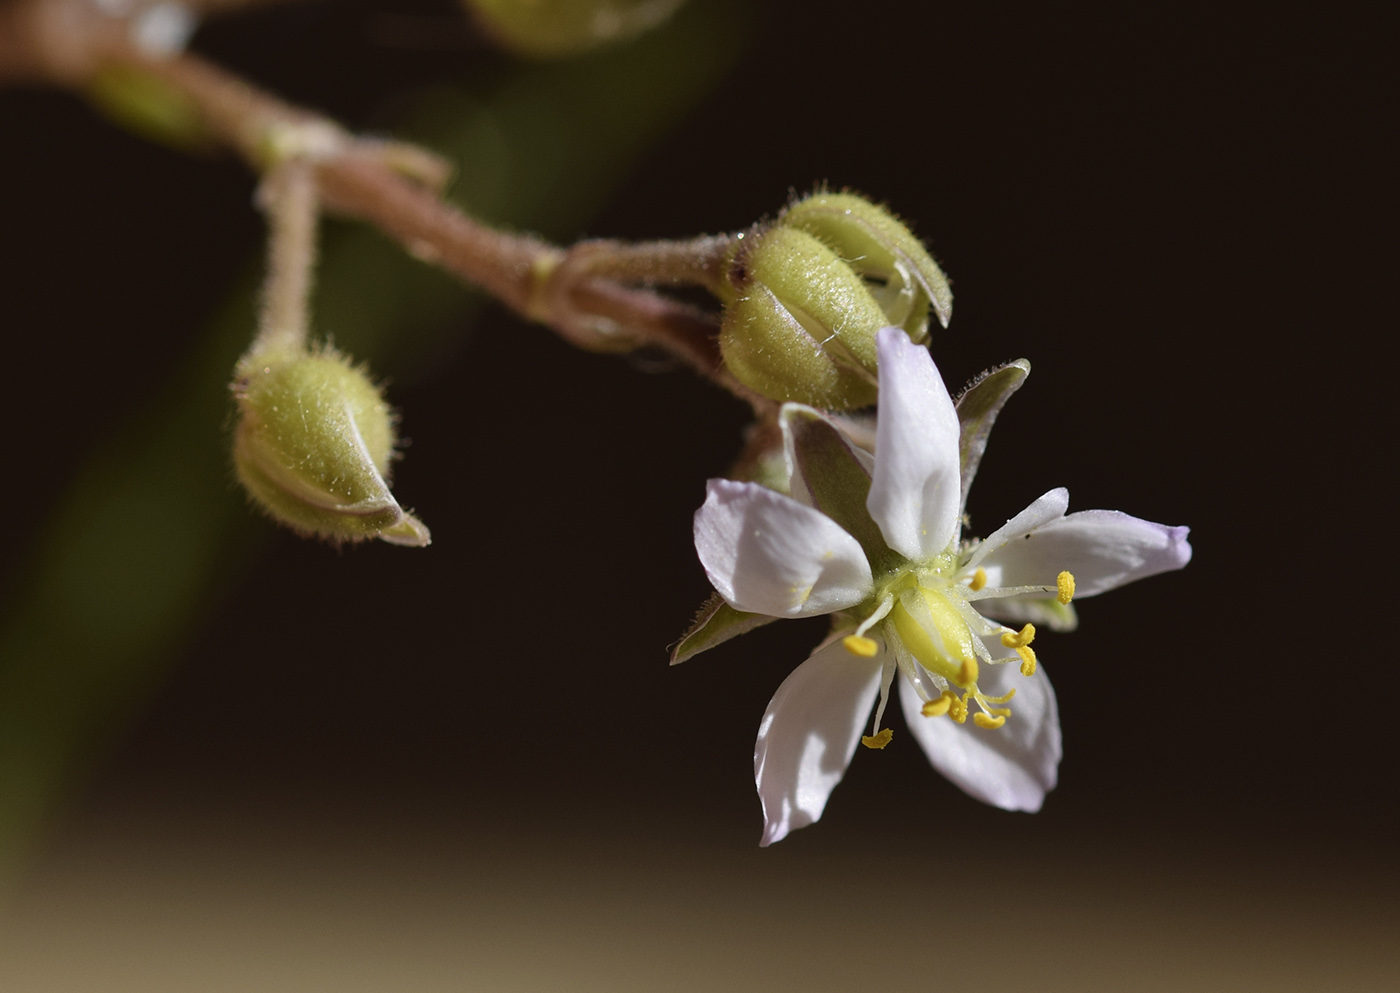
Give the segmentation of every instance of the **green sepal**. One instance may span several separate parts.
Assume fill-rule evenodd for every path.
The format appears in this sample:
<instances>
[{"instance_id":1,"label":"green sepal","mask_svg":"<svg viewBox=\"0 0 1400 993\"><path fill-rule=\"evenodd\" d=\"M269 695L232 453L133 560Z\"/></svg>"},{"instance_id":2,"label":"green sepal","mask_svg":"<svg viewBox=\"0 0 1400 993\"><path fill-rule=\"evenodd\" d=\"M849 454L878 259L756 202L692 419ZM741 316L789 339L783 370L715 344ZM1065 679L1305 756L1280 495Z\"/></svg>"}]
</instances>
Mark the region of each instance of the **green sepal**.
<instances>
[{"instance_id":1,"label":"green sepal","mask_svg":"<svg viewBox=\"0 0 1400 993\"><path fill-rule=\"evenodd\" d=\"M1078 625L1077 612L1073 603L1061 604L1056 597L1000 601L1001 604L1009 605L1014 604L1015 612L1013 619L1016 623L1029 622L1057 632L1069 632L1075 630ZM998 601L982 601L987 604L988 616L994 616Z\"/></svg>"},{"instance_id":2,"label":"green sepal","mask_svg":"<svg viewBox=\"0 0 1400 993\"><path fill-rule=\"evenodd\" d=\"M876 574L898 566L901 557L888 547L878 526L869 513L866 504L871 484L870 457L862 458L842 432L816 410L789 403L783 407L780 417L790 469L792 495L796 499L820 511L839 525L858 541Z\"/></svg>"},{"instance_id":3,"label":"green sepal","mask_svg":"<svg viewBox=\"0 0 1400 993\"><path fill-rule=\"evenodd\" d=\"M703 605L688 630L671 651L670 665L678 664L733 638L778 619L767 615L738 611L722 599L718 593L713 593Z\"/></svg>"},{"instance_id":4,"label":"green sepal","mask_svg":"<svg viewBox=\"0 0 1400 993\"><path fill-rule=\"evenodd\" d=\"M930 304L944 328L951 318L952 293L949 281L917 237L889 211L855 194L818 192L791 205L779 218L779 224L804 230L829 246L859 274L884 284L884 292L877 293L889 322L905 329L916 343L926 339Z\"/></svg>"},{"instance_id":5,"label":"green sepal","mask_svg":"<svg viewBox=\"0 0 1400 993\"><path fill-rule=\"evenodd\" d=\"M955 404L960 424L961 506L965 507L970 487L986 448L989 434L998 415L1010 396L1020 388L1030 371L1030 363L1023 358L985 372L962 393Z\"/></svg>"}]
</instances>

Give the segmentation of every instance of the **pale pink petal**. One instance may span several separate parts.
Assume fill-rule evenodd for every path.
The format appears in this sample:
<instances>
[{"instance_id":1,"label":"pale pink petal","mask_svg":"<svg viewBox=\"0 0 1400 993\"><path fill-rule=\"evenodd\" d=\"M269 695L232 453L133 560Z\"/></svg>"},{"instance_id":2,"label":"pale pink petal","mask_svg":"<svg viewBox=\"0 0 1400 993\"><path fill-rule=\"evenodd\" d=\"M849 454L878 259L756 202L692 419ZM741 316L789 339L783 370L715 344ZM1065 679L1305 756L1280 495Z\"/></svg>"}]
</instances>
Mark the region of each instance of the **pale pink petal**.
<instances>
[{"instance_id":1,"label":"pale pink petal","mask_svg":"<svg viewBox=\"0 0 1400 993\"><path fill-rule=\"evenodd\" d=\"M895 328L884 328L877 335L880 386L874 471L867 506L890 548L912 560L928 559L944 551L954 536L959 513L960 489L959 421L954 406L927 349L912 343L905 333Z\"/></svg>"},{"instance_id":2,"label":"pale pink petal","mask_svg":"<svg viewBox=\"0 0 1400 993\"><path fill-rule=\"evenodd\" d=\"M854 656L838 641L823 648L792 672L772 698L761 724L755 748L755 779L765 818L762 847L782 839L791 831L813 823L821 817L829 796L849 765L879 692L883 662L882 654L870 659Z\"/></svg>"},{"instance_id":3,"label":"pale pink petal","mask_svg":"<svg viewBox=\"0 0 1400 993\"><path fill-rule=\"evenodd\" d=\"M715 479L709 481L706 500L694 518L694 536L698 555L713 585L723 598L739 610L781 617L818 615L853 606L870 594L873 576L859 543L828 517L788 497L755 484Z\"/></svg>"},{"instance_id":4,"label":"pale pink petal","mask_svg":"<svg viewBox=\"0 0 1400 993\"><path fill-rule=\"evenodd\" d=\"M1016 696L1007 704L1013 713L1001 728L987 729L976 726L971 717L960 725L947 716L927 718L921 714L922 701L906 684L898 691L906 721L930 761L939 772L971 796L1002 809L1035 812L1042 806L1046 793L1055 786L1061 753L1061 739L1056 698L1042 665L1034 676L1024 678L1015 664L995 666L983 664L978 684L986 696L1000 696L1015 686Z\"/></svg>"},{"instance_id":5,"label":"pale pink petal","mask_svg":"<svg viewBox=\"0 0 1400 993\"><path fill-rule=\"evenodd\" d=\"M1053 588L1060 571L1072 572L1076 583L1075 599L1091 596L1158 573L1183 568L1192 556L1187 527L1172 527L1142 520L1117 511L1089 510L1053 519L989 551L981 562L990 576L996 571L995 584L1002 586L1045 585Z\"/></svg>"},{"instance_id":6,"label":"pale pink petal","mask_svg":"<svg viewBox=\"0 0 1400 993\"><path fill-rule=\"evenodd\" d=\"M1001 549L1011 542L1024 539L1026 534L1054 520L1063 517L1068 507L1069 495L1067 489L1060 487L1047 492L995 531L977 546L964 568L971 569L983 564L990 554Z\"/></svg>"}]
</instances>

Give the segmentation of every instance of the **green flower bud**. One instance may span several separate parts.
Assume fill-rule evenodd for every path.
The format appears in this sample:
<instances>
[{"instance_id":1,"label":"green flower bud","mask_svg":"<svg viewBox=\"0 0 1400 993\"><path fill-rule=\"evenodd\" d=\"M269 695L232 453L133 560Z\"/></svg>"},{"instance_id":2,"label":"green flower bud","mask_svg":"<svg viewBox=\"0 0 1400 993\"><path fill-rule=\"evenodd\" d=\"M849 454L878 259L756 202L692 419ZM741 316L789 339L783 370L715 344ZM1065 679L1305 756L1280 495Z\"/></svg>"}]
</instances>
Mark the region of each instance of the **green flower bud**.
<instances>
[{"instance_id":1,"label":"green flower bud","mask_svg":"<svg viewBox=\"0 0 1400 993\"><path fill-rule=\"evenodd\" d=\"M671 16L685 0L464 0L465 5L474 10L485 29L506 47L523 55L540 58L575 55L612 42L624 40L657 26Z\"/></svg>"},{"instance_id":2,"label":"green flower bud","mask_svg":"<svg viewBox=\"0 0 1400 993\"><path fill-rule=\"evenodd\" d=\"M779 218L780 225L796 228L816 237L843 259L871 285L872 292L885 313L888 323L903 328L915 342L921 342L926 337L930 304L945 328L951 316L952 295L948 280L913 233L887 211L857 195L846 193L815 193L790 206Z\"/></svg>"},{"instance_id":3,"label":"green flower bud","mask_svg":"<svg viewBox=\"0 0 1400 993\"><path fill-rule=\"evenodd\" d=\"M234 443L234 461L238 477L251 497L273 518L299 532L318 535L336 543L377 537L395 544L421 546L430 542L426 527L401 508L389 490L387 479L396 441L394 413L365 372L331 348L315 353L268 351L250 354L239 363L233 388L239 411Z\"/></svg>"},{"instance_id":4,"label":"green flower bud","mask_svg":"<svg viewBox=\"0 0 1400 993\"><path fill-rule=\"evenodd\" d=\"M772 399L805 403L834 410L873 404L877 396L875 333L890 322L862 278L815 236L792 227L776 226L747 235L730 257L720 294L725 304L720 337L721 350L727 366L741 382Z\"/></svg>"}]
</instances>

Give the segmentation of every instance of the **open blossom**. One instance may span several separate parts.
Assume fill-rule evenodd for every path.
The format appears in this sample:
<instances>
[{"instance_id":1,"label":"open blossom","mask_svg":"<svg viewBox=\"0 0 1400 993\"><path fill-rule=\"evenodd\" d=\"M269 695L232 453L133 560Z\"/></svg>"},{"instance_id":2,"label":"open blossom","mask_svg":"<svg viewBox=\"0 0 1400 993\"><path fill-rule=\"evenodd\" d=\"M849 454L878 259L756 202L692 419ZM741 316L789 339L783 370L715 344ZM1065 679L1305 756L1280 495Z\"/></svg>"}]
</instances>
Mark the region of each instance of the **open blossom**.
<instances>
[{"instance_id":1,"label":"open blossom","mask_svg":"<svg viewBox=\"0 0 1400 993\"><path fill-rule=\"evenodd\" d=\"M883 749L893 732L880 727L896 673L905 721L935 768L972 796L1005 809L1036 811L1056 781L1061 746L1056 697L1032 646L1037 625L1064 630L1076 624L1071 601L1187 564L1191 556L1186 527L1167 527L1113 511L1091 510L1067 515L1068 491L1053 488L981 542L960 537L967 491L995 414L1029 368L1022 362L1001 387L973 388L956 409L926 349L891 327L878 333L880 389L874 458L857 447L828 419L812 408L785 404L782 419L792 497L752 483L712 480L695 521L695 547L722 600L739 613L778 618L833 614L834 636L782 683L762 719L755 752L755 777L765 816L764 846L818 819L859 744ZM874 707L871 733L861 734Z\"/></svg>"}]
</instances>

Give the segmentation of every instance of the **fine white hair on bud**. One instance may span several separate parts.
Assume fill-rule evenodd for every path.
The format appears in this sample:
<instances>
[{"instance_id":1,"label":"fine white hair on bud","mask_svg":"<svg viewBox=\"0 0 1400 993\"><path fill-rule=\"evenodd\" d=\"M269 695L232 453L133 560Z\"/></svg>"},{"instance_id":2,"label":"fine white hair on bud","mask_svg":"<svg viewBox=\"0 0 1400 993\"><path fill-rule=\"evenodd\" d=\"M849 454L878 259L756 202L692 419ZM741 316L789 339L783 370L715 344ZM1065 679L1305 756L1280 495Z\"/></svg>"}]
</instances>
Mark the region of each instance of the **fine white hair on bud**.
<instances>
[{"instance_id":1,"label":"fine white hair on bud","mask_svg":"<svg viewBox=\"0 0 1400 993\"><path fill-rule=\"evenodd\" d=\"M316 535L335 543L377 538L399 545L422 546L429 543L429 531L419 520L402 509L390 491L388 481L396 443L395 414L366 372L334 349L327 347L311 353L278 350L253 352L240 361L232 388L238 406L233 451L236 473L251 499L274 519L300 533Z\"/></svg>"}]
</instances>

